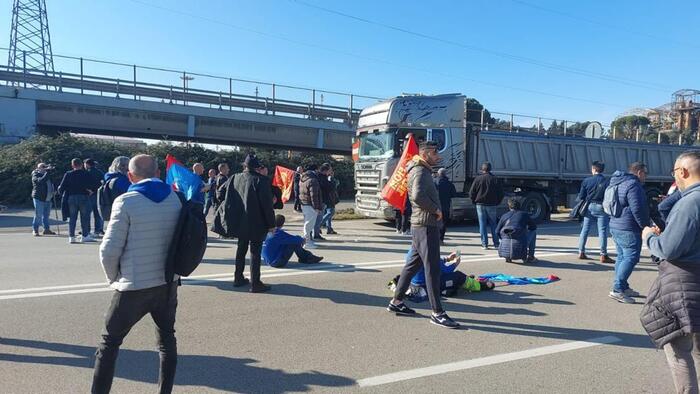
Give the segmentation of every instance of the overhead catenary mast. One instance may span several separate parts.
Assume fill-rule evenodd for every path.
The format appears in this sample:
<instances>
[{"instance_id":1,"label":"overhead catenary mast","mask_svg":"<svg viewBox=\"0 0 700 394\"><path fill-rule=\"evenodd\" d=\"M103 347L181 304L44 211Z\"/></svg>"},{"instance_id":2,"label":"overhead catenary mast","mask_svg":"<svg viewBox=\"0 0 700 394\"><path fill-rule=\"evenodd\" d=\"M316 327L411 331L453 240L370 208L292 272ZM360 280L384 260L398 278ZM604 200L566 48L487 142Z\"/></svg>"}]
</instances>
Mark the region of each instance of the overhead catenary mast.
<instances>
[{"instance_id":1,"label":"overhead catenary mast","mask_svg":"<svg viewBox=\"0 0 700 394\"><path fill-rule=\"evenodd\" d=\"M29 70L42 72L47 75L54 73L54 66L45 0L14 0L12 14L10 45L7 64L11 71Z\"/></svg>"}]
</instances>

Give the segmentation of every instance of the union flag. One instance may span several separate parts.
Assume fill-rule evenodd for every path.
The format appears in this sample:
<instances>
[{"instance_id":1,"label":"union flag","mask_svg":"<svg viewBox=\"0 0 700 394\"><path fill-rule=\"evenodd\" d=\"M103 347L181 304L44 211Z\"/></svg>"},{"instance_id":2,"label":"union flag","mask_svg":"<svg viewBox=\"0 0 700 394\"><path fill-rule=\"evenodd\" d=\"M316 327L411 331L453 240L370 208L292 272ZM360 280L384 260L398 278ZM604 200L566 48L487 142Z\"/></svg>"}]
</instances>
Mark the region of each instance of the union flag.
<instances>
[{"instance_id":1,"label":"union flag","mask_svg":"<svg viewBox=\"0 0 700 394\"><path fill-rule=\"evenodd\" d=\"M295 172L293 170L277 165L275 169L274 177L272 181L272 185L279 187L282 191L282 202L285 203L290 199L293 188L293 183Z\"/></svg>"},{"instance_id":2,"label":"union flag","mask_svg":"<svg viewBox=\"0 0 700 394\"><path fill-rule=\"evenodd\" d=\"M403 213L406 205L406 200L408 196L408 181L406 167L407 163L418 153L418 147L413 135L408 133L408 139L401 157L391 177L381 192L381 197L394 207Z\"/></svg>"},{"instance_id":3,"label":"union flag","mask_svg":"<svg viewBox=\"0 0 700 394\"><path fill-rule=\"evenodd\" d=\"M354 162L358 162L360 160L359 159L360 139L358 138L354 140L352 146L352 158Z\"/></svg>"}]
</instances>

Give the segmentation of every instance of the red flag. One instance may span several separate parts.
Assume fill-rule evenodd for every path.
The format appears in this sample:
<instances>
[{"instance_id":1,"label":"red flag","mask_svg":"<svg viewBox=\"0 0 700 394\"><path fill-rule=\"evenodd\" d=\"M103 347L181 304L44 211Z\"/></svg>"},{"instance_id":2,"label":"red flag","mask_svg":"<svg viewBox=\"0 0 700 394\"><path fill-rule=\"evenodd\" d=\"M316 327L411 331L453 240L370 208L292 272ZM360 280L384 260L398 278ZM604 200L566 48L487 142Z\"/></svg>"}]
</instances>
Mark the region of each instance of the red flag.
<instances>
[{"instance_id":1,"label":"red flag","mask_svg":"<svg viewBox=\"0 0 700 394\"><path fill-rule=\"evenodd\" d=\"M277 165L275 169L274 177L272 181L272 185L279 187L282 191L282 202L285 203L290 199L293 188L293 181L295 173L293 170Z\"/></svg>"},{"instance_id":2,"label":"red flag","mask_svg":"<svg viewBox=\"0 0 700 394\"><path fill-rule=\"evenodd\" d=\"M413 134L409 134L404 151L391 177L381 192L381 197L394 207L404 213L406 202L408 195L408 174L406 170L406 166L411 159L418 153L418 147L415 141Z\"/></svg>"}]
</instances>

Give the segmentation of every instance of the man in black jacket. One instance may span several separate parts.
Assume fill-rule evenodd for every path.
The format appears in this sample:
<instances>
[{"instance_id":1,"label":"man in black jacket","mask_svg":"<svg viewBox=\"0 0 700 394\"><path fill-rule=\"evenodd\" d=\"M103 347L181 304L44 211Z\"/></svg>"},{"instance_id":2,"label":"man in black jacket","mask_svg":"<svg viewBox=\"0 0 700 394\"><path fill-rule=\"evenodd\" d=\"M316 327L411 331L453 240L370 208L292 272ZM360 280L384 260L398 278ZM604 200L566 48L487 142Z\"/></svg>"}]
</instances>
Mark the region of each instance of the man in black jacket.
<instances>
[{"instance_id":1,"label":"man in black jacket","mask_svg":"<svg viewBox=\"0 0 700 394\"><path fill-rule=\"evenodd\" d=\"M66 172L58 188L59 193L64 194L68 204L69 210L69 243L91 242L95 240L90 235L90 209L88 196L96 192L99 186L83 167L83 163L79 158L75 158L70 162L73 170ZM80 214L80 218L82 234L80 240L75 236L78 214Z\"/></svg>"},{"instance_id":2,"label":"man in black jacket","mask_svg":"<svg viewBox=\"0 0 700 394\"><path fill-rule=\"evenodd\" d=\"M450 219L451 199L457 195L455 185L448 179L445 168L440 168L437 172L437 176L436 185L438 192L443 214L443 218L440 233L440 241L443 242L445 237L446 229Z\"/></svg>"},{"instance_id":3,"label":"man in black jacket","mask_svg":"<svg viewBox=\"0 0 700 394\"><path fill-rule=\"evenodd\" d=\"M40 224L44 227L43 235L56 235L50 229L49 220L51 207L55 190L51 180L50 171L54 168L44 163L39 163L36 169L32 173L32 191L31 195L34 203L35 211L32 224L34 236L39 236L39 226Z\"/></svg>"},{"instance_id":4,"label":"man in black jacket","mask_svg":"<svg viewBox=\"0 0 700 394\"><path fill-rule=\"evenodd\" d=\"M268 232L273 232L275 228L275 215L273 209L273 199L270 179L262 174L264 167L254 154L249 154L245 159L243 172L230 177L224 186L226 191L224 202L224 209L232 212L227 216L227 224L230 234L238 239L233 287L239 287L251 283L250 291L254 293L269 291L271 287L260 281L260 274L261 254L263 242ZM250 281L243 276L245 265L245 258L249 248L251 256Z\"/></svg>"},{"instance_id":5,"label":"man in black jacket","mask_svg":"<svg viewBox=\"0 0 700 394\"><path fill-rule=\"evenodd\" d=\"M303 167L299 166L296 170L293 180L293 190L295 197L294 210L298 212L302 212L301 204L300 191L300 182L301 174L304 172Z\"/></svg>"},{"instance_id":6,"label":"man in black jacket","mask_svg":"<svg viewBox=\"0 0 700 394\"><path fill-rule=\"evenodd\" d=\"M94 217L94 230L93 234L96 236L100 236L104 235L103 226L104 221L103 220L98 209L96 188L94 193L90 194L88 198L91 215ZM97 188L100 187L104 178L104 173L95 166L99 163L90 158L89 158L84 160L84 165L85 169L92 178Z\"/></svg>"},{"instance_id":7,"label":"man in black jacket","mask_svg":"<svg viewBox=\"0 0 700 394\"><path fill-rule=\"evenodd\" d=\"M479 222L479 229L481 237L482 249L488 249L488 241L487 226L489 226L491 231L493 244L497 248L499 245L499 237L496 231L497 221L497 212L496 208L501 202L504 196L504 192L500 180L491 173L491 164L488 162L484 162L481 167L482 174L475 178L471 186L470 193L470 197L472 201L476 206L477 215Z\"/></svg>"}]
</instances>

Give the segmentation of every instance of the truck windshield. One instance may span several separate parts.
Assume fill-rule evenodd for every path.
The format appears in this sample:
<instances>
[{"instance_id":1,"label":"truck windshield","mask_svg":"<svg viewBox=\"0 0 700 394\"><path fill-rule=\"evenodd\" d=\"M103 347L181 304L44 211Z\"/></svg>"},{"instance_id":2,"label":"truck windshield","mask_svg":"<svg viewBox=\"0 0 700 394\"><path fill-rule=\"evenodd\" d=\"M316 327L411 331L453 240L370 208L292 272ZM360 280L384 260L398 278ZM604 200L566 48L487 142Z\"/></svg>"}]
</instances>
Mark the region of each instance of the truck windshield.
<instances>
[{"instance_id":1,"label":"truck windshield","mask_svg":"<svg viewBox=\"0 0 700 394\"><path fill-rule=\"evenodd\" d=\"M372 159L391 158L394 154L394 131L384 131L380 132L361 133L359 136L360 142L359 155L360 159Z\"/></svg>"}]
</instances>

